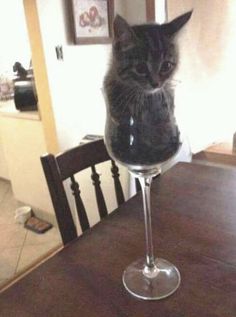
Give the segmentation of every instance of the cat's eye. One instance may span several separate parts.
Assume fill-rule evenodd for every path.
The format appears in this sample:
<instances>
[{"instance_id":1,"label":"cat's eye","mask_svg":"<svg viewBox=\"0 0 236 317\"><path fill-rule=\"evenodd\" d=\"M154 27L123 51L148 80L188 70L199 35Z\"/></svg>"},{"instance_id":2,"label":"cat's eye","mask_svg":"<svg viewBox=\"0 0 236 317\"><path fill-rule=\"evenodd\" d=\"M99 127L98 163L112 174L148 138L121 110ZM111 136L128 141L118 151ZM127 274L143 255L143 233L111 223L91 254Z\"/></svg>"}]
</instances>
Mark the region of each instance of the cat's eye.
<instances>
[{"instance_id":1,"label":"cat's eye","mask_svg":"<svg viewBox=\"0 0 236 317\"><path fill-rule=\"evenodd\" d=\"M166 61L162 63L160 71L162 73L167 73L171 71L173 69L174 65L173 63L169 61Z\"/></svg>"},{"instance_id":2,"label":"cat's eye","mask_svg":"<svg viewBox=\"0 0 236 317\"><path fill-rule=\"evenodd\" d=\"M141 75L146 75L148 72L148 68L146 64L144 63L140 63L139 65L138 63L135 67L136 72Z\"/></svg>"}]
</instances>

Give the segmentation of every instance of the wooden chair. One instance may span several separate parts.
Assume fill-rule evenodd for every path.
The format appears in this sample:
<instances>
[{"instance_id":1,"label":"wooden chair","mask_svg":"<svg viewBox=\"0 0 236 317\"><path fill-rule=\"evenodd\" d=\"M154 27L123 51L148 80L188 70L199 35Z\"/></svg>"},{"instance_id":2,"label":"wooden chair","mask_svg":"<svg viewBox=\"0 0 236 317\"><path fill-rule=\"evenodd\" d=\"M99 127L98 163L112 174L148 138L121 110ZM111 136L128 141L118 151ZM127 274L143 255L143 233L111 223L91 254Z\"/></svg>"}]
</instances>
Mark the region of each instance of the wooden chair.
<instances>
[{"instance_id":1,"label":"wooden chair","mask_svg":"<svg viewBox=\"0 0 236 317\"><path fill-rule=\"evenodd\" d=\"M75 147L61 154L56 155L48 154L41 157L41 161L52 201L62 239L64 245L71 241L77 237L77 231L73 219L65 189L63 184L65 180L70 179L72 192L74 197L79 221L81 226L82 232L90 228L87 214L83 202L81 198L79 185L75 178L75 174L89 167L91 168L91 176L95 191L95 193L100 219L104 218L108 213L104 197L100 185L100 177L96 170L95 165L110 160L111 162L111 171L114 181L114 185L117 203L119 205L124 202L124 196L119 177L119 170L116 164L109 156L105 147L103 139L89 142Z\"/></svg>"}]
</instances>

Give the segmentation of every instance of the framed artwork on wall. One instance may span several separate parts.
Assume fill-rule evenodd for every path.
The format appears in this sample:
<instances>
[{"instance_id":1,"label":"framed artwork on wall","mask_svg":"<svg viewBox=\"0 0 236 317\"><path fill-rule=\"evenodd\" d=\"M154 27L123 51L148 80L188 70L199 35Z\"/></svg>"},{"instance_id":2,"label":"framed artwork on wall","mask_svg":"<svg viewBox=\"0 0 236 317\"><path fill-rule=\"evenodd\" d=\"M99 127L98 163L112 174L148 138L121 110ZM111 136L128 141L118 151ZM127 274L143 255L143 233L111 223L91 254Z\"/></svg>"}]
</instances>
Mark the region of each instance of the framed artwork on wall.
<instances>
[{"instance_id":1,"label":"framed artwork on wall","mask_svg":"<svg viewBox=\"0 0 236 317\"><path fill-rule=\"evenodd\" d=\"M114 16L114 0L71 0L72 8L73 21L74 37L76 44L100 44L111 43L112 37L112 23Z\"/></svg>"}]
</instances>

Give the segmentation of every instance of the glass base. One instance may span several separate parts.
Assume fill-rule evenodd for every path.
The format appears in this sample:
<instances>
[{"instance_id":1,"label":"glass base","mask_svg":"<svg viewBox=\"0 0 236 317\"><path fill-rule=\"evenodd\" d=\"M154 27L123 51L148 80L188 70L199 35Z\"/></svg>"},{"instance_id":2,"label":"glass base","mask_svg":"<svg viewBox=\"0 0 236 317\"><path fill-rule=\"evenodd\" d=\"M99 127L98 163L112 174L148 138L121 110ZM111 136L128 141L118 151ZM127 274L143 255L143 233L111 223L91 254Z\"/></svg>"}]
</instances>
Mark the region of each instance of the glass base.
<instances>
[{"instance_id":1,"label":"glass base","mask_svg":"<svg viewBox=\"0 0 236 317\"><path fill-rule=\"evenodd\" d=\"M140 259L134 262L126 268L123 274L123 283L128 292L134 296L146 300L158 300L167 297L176 291L180 284L180 274L178 270L174 265L167 261L160 258L155 259L155 264L154 268L150 269L146 265L145 259Z\"/></svg>"}]
</instances>

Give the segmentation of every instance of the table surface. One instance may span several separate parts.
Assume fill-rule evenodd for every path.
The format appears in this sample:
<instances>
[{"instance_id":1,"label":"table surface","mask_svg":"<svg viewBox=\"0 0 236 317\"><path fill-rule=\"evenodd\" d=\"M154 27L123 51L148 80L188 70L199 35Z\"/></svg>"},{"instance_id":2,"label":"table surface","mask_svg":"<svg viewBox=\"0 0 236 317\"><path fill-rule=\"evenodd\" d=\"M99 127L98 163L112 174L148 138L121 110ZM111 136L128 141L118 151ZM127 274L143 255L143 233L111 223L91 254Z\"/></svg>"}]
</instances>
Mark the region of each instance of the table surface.
<instances>
[{"instance_id":1,"label":"table surface","mask_svg":"<svg viewBox=\"0 0 236 317\"><path fill-rule=\"evenodd\" d=\"M159 301L143 301L132 296L124 289L121 278L124 268L145 253L143 214L141 193L135 196L98 224L8 289L0 295L0 317L35 317L39 316L48 317L79 317L185 317L236 317L236 171L215 167L186 163L180 163L153 182L152 191L153 238L155 255L169 260L179 268L182 278L180 287L172 296Z\"/></svg>"}]
</instances>

